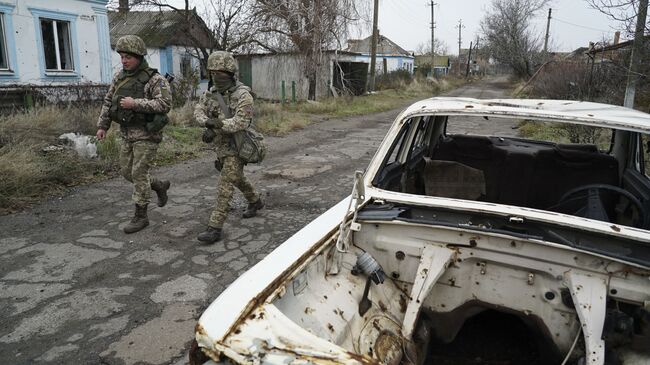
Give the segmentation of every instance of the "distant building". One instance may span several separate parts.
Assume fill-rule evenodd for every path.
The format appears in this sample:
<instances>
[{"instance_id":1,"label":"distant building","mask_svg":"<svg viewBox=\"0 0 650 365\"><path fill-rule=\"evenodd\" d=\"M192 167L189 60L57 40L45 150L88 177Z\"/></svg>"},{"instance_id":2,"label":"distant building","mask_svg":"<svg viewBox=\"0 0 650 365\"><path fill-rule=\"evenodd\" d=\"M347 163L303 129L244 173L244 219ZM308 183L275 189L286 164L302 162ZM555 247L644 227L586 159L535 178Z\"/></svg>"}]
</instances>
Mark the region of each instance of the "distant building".
<instances>
[{"instance_id":1,"label":"distant building","mask_svg":"<svg viewBox=\"0 0 650 365\"><path fill-rule=\"evenodd\" d=\"M183 76L195 72L200 75L202 79L207 79L206 71L201 68L198 56L195 52L195 47L210 49L212 35L202 19L198 16L194 10L188 11L132 11L108 12L110 27L110 40L113 50L118 39L125 35L133 34L142 38L146 44L148 53L146 57L150 66L157 69L163 75ZM112 71L117 71L121 69L119 53L112 52Z\"/></svg>"},{"instance_id":2,"label":"distant building","mask_svg":"<svg viewBox=\"0 0 650 365\"><path fill-rule=\"evenodd\" d=\"M448 56L435 55L433 61L434 62L433 71L435 76L438 77L448 74L450 69L450 57ZM416 55L414 62L416 70L420 68L425 67L430 69L431 67L432 58L431 55Z\"/></svg>"},{"instance_id":3,"label":"distant building","mask_svg":"<svg viewBox=\"0 0 650 365\"><path fill-rule=\"evenodd\" d=\"M386 37L380 35L377 43L376 58L376 74L386 73L398 70L405 70L411 73L414 73L414 64L415 58L412 53L407 51ZM345 51L360 54L356 58L358 62L371 63L371 48L372 36L358 40L356 39L348 40L348 46Z\"/></svg>"}]
</instances>

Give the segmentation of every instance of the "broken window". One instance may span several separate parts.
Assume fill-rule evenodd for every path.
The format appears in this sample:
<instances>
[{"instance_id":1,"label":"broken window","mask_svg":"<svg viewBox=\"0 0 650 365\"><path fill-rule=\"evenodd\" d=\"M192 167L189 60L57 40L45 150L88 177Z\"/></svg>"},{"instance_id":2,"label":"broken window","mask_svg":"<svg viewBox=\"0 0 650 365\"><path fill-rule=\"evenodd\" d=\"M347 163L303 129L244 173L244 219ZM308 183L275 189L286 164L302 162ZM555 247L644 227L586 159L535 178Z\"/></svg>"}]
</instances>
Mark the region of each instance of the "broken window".
<instances>
[{"instance_id":1,"label":"broken window","mask_svg":"<svg viewBox=\"0 0 650 365\"><path fill-rule=\"evenodd\" d=\"M58 20L41 18L40 22L41 28L46 71L71 71L75 69L73 63L70 30L70 22Z\"/></svg>"},{"instance_id":2,"label":"broken window","mask_svg":"<svg viewBox=\"0 0 650 365\"><path fill-rule=\"evenodd\" d=\"M0 13L0 70L9 70L9 65L7 49L7 43L5 27L5 13Z\"/></svg>"}]
</instances>

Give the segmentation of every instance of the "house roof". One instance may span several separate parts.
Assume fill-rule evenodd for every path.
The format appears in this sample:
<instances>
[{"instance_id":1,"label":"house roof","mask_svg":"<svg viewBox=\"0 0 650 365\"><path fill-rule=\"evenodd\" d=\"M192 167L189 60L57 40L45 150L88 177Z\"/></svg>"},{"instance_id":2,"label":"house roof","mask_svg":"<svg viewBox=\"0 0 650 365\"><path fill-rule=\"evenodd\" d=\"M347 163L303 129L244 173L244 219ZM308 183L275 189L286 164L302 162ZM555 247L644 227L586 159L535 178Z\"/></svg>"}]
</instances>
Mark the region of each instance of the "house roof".
<instances>
[{"instance_id":1,"label":"house roof","mask_svg":"<svg viewBox=\"0 0 650 365\"><path fill-rule=\"evenodd\" d=\"M377 54L386 55L400 55L412 57L411 53L407 51L386 37L381 35L379 35L377 46ZM348 40L348 46L345 51L365 54L369 54L371 50L372 35L364 39L354 39Z\"/></svg>"},{"instance_id":2,"label":"house roof","mask_svg":"<svg viewBox=\"0 0 650 365\"><path fill-rule=\"evenodd\" d=\"M615 44L612 44L604 46L598 47L593 47L589 49L586 53L590 53L594 54L597 53L610 51L629 47L633 45L634 41L634 39L626 41ZM645 35L644 34L643 39L644 42L648 42L650 39L650 35Z\"/></svg>"},{"instance_id":3,"label":"house roof","mask_svg":"<svg viewBox=\"0 0 650 365\"><path fill-rule=\"evenodd\" d=\"M189 11L142 11L108 12L111 45L114 46L119 38L125 35L136 35L143 39L147 47L166 47L171 45L184 46L196 45L197 40L201 47L210 47L210 34L209 30L203 21L194 10Z\"/></svg>"}]
</instances>

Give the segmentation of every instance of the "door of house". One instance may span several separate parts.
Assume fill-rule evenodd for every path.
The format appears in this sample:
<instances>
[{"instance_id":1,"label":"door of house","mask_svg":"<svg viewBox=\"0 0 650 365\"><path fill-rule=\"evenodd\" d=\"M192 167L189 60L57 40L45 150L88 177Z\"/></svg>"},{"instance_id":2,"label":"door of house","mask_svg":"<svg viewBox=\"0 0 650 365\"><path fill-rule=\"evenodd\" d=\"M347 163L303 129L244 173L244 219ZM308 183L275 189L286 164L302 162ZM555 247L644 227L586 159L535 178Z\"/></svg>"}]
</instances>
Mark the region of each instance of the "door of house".
<instances>
[{"instance_id":1,"label":"door of house","mask_svg":"<svg viewBox=\"0 0 650 365\"><path fill-rule=\"evenodd\" d=\"M252 67L251 58L238 58L239 74L239 80L246 85L252 88Z\"/></svg>"}]
</instances>

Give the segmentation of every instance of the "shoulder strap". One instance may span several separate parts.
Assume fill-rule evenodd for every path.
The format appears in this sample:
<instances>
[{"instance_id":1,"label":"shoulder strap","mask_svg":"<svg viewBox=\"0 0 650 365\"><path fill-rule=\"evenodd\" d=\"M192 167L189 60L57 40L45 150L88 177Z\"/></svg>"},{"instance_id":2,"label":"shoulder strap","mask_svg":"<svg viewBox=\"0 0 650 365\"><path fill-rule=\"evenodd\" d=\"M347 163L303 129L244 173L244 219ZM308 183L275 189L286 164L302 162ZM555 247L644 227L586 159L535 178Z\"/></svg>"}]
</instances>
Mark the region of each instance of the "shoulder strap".
<instances>
[{"instance_id":1,"label":"shoulder strap","mask_svg":"<svg viewBox=\"0 0 650 365\"><path fill-rule=\"evenodd\" d=\"M231 118L232 116L229 108L226 104L221 93L217 92L213 92L212 95L217 101L223 113L226 117L227 118Z\"/></svg>"}]
</instances>

